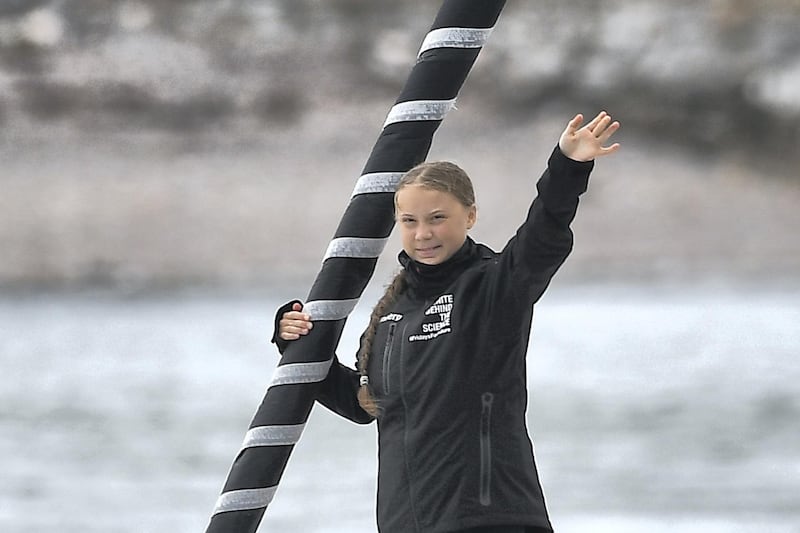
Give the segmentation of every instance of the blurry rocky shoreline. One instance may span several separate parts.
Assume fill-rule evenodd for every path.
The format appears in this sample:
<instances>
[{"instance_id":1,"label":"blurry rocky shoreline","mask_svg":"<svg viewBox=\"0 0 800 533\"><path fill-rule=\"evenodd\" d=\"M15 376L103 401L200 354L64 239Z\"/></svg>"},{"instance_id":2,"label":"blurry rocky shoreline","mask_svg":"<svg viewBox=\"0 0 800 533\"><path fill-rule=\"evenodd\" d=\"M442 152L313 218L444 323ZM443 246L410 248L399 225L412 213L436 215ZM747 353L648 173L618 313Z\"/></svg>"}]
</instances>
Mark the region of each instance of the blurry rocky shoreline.
<instances>
[{"instance_id":1,"label":"blurry rocky shoreline","mask_svg":"<svg viewBox=\"0 0 800 533\"><path fill-rule=\"evenodd\" d=\"M295 0L221 2L201 0L7 0L0 5L0 250L0 286L3 290L102 287L130 290L309 283L385 116L407 74L420 41L440 3L415 1ZM469 170L476 182L481 218L475 237L499 248L523 217L537 177L564 123L574 113L609 109L622 123L623 153L599 164L576 223L576 248L562 274L569 279L645 280L719 278L758 280L797 279L800 267L798 164L800 160L800 2L795 0L680 2L589 0L572 2L511 0L464 88L458 106L437 135L431 157L454 159ZM383 280L395 266L388 250L375 279Z\"/></svg>"}]
</instances>

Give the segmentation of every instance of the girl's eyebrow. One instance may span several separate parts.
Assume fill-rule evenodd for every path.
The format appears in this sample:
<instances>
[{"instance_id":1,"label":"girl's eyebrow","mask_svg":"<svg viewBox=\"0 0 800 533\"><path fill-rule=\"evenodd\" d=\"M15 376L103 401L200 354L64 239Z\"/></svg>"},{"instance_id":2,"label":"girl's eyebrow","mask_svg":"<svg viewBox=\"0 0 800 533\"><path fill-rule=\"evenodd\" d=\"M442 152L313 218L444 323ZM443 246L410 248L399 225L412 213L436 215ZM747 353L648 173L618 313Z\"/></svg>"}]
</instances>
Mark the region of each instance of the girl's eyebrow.
<instances>
[{"instance_id":1,"label":"girl's eyebrow","mask_svg":"<svg viewBox=\"0 0 800 533\"><path fill-rule=\"evenodd\" d=\"M436 208L422 216L434 216L440 214L447 214L447 210L442 208ZM398 212L396 216L401 217L416 217L416 215L412 213L402 212Z\"/></svg>"}]
</instances>

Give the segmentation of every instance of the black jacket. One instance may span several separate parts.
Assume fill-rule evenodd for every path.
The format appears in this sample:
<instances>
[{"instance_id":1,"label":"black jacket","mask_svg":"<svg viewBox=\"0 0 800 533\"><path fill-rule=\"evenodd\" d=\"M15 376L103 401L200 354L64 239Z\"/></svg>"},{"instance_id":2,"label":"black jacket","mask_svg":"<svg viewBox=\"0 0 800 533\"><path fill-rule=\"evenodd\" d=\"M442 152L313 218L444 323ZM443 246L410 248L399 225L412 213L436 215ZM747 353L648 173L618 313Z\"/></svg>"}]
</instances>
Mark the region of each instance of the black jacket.
<instances>
[{"instance_id":1,"label":"black jacket","mask_svg":"<svg viewBox=\"0 0 800 533\"><path fill-rule=\"evenodd\" d=\"M526 359L533 307L571 250L573 241L569 226L576 213L578 197L586 188L593 164L571 161L556 148L538 185L538 195L522 225L500 254L468 238L462 248L444 264L431 266L414 262L404 253L399 254L409 282L408 288L385 312L373 342L368 369L370 384L382 410L379 418L378 526L381 533L440 533L479 526L515 524L550 529L525 418L527 406ZM318 399L329 408L355 422L366 423L372 419L356 403L357 373L335 361Z\"/></svg>"}]
</instances>

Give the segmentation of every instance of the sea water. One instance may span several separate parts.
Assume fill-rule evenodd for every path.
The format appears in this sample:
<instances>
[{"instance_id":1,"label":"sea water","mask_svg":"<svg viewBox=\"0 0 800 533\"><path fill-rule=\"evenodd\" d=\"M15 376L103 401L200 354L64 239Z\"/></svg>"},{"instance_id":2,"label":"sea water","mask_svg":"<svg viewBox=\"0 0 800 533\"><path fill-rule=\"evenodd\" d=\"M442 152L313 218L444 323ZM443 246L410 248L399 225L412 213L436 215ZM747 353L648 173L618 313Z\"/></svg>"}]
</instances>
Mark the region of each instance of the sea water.
<instances>
[{"instance_id":1,"label":"sea water","mask_svg":"<svg viewBox=\"0 0 800 533\"><path fill-rule=\"evenodd\" d=\"M800 289L609 286L552 287L536 307L528 367L530 399L528 419L552 520L559 533L697 532L710 533L800 533ZM0 532L90 533L94 532L169 533L202 531L279 357L269 341L277 299L256 295L167 295L144 297L39 294L0 297ZM259 531L339 533L375 532L376 439L374 425L356 426L316 406ZM338 351L342 361L350 365L369 305L359 305L349 322Z\"/></svg>"}]
</instances>

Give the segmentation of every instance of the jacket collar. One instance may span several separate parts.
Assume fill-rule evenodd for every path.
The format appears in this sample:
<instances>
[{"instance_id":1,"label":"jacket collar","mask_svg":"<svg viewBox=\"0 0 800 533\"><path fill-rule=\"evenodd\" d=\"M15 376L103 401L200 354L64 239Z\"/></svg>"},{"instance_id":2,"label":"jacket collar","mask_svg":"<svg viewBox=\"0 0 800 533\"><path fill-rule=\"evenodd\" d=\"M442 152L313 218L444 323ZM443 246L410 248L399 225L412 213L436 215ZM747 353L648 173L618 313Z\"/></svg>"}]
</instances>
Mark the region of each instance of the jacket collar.
<instances>
[{"instance_id":1,"label":"jacket collar","mask_svg":"<svg viewBox=\"0 0 800 533\"><path fill-rule=\"evenodd\" d=\"M434 265L429 265L412 260L405 251L401 251L398 256L398 260L405 270L408 287L415 293L424 297L432 296L444 289L480 256L478 245L468 236L465 242L455 254L442 263Z\"/></svg>"}]
</instances>

